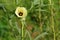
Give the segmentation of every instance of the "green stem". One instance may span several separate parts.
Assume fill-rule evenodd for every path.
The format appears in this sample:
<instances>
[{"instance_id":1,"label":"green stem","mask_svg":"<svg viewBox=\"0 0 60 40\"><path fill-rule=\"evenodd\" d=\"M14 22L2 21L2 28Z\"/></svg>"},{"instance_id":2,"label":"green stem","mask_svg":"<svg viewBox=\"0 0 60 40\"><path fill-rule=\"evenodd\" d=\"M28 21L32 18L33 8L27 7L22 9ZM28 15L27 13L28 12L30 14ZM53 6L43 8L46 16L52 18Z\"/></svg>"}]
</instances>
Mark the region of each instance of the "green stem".
<instances>
[{"instance_id":1,"label":"green stem","mask_svg":"<svg viewBox=\"0 0 60 40\"><path fill-rule=\"evenodd\" d=\"M53 5L55 3L51 1L53 0L49 0L49 4L50 4L49 8L51 13L51 19L50 20L52 29L54 36L54 40L57 40L55 39L56 37L54 25L54 20L53 13L54 15L53 9Z\"/></svg>"},{"instance_id":2,"label":"green stem","mask_svg":"<svg viewBox=\"0 0 60 40\"><path fill-rule=\"evenodd\" d=\"M39 8L39 13L40 25L40 29L42 33L42 27L41 16L41 7L40 7L42 2L41 1L43 0L40 0L39 5L40 3Z\"/></svg>"},{"instance_id":3,"label":"green stem","mask_svg":"<svg viewBox=\"0 0 60 40\"><path fill-rule=\"evenodd\" d=\"M22 40L24 40L24 20L20 21L22 22Z\"/></svg>"}]
</instances>

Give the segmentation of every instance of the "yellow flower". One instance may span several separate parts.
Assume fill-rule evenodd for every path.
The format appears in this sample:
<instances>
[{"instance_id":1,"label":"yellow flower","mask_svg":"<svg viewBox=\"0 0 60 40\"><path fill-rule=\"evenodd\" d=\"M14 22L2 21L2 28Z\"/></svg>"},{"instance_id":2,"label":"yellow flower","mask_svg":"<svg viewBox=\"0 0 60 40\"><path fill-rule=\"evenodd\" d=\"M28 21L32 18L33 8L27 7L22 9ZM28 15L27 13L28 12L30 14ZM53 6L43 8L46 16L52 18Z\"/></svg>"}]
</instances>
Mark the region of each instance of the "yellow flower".
<instances>
[{"instance_id":1,"label":"yellow flower","mask_svg":"<svg viewBox=\"0 0 60 40\"><path fill-rule=\"evenodd\" d=\"M25 19L27 15L27 11L26 8L22 7L17 7L15 13L17 16L18 17L23 18L21 19Z\"/></svg>"}]
</instances>

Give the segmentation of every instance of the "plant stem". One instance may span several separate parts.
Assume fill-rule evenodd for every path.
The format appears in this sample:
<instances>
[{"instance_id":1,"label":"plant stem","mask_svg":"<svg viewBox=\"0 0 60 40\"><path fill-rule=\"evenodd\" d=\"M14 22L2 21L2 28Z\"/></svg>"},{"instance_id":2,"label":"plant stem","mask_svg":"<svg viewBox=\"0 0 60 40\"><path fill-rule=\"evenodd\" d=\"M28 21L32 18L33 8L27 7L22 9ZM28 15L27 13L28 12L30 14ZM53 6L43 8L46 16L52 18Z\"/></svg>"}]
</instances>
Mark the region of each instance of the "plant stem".
<instances>
[{"instance_id":1,"label":"plant stem","mask_svg":"<svg viewBox=\"0 0 60 40\"><path fill-rule=\"evenodd\" d=\"M40 29L42 33L42 27L41 16L41 6L40 8L41 4L41 1L43 0L40 0L39 5L39 13L40 25Z\"/></svg>"},{"instance_id":2,"label":"plant stem","mask_svg":"<svg viewBox=\"0 0 60 40\"><path fill-rule=\"evenodd\" d=\"M54 40L56 40L55 37L56 39L55 35L55 31L54 24L54 19L53 14L54 16L53 8L53 4L52 0L49 0L49 5L50 3L49 7L51 14L50 20L51 24L51 26L54 36Z\"/></svg>"},{"instance_id":3,"label":"plant stem","mask_svg":"<svg viewBox=\"0 0 60 40\"><path fill-rule=\"evenodd\" d=\"M20 21L22 22L22 40L24 40L24 20Z\"/></svg>"}]
</instances>

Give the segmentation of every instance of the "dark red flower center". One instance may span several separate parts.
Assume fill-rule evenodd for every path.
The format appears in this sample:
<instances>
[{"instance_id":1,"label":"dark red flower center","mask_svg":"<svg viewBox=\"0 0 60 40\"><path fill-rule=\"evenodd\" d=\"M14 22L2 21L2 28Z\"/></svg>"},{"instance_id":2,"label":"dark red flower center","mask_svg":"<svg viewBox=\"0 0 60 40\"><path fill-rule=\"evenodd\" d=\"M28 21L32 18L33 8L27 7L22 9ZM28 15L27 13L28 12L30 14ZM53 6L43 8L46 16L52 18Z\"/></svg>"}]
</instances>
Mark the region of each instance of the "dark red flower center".
<instances>
[{"instance_id":1,"label":"dark red flower center","mask_svg":"<svg viewBox=\"0 0 60 40\"><path fill-rule=\"evenodd\" d=\"M21 12L20 11L19 16L22 16L24 14Z\"/></svg>"}]
</instances>

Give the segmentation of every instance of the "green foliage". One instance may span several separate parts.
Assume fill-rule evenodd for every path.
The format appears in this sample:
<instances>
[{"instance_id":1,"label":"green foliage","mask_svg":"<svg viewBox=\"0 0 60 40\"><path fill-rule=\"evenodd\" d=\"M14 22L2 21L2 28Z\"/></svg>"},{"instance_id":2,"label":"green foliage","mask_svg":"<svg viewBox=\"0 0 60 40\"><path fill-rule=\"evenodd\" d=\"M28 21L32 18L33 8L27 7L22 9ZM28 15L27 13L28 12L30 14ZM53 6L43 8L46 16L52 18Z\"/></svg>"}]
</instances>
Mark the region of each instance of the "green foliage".
<instances>
[{"instance_id":1,"label":"green foliage","mask_svg":"<svg viewBox=\"0 0 60 40\"><path fill-rule=\"evenodd\" d=\"M25 24L25 28L24 31L25 29L24 34L24 40L60 40L60 0L0 0L0 40L21 40L21 35L22 37L21 32L21 26L22 26L20 18L19 18L15 15L15 11L16 7L21 6L21 7L25 7L28 11L28 14L26 18ZM49 2L52 1L51 3Z\"/></svg>"}]
</instances>

